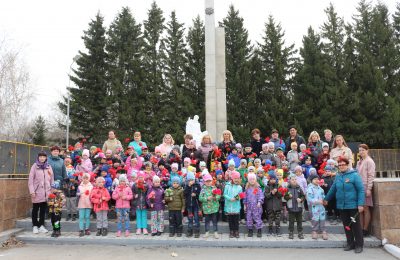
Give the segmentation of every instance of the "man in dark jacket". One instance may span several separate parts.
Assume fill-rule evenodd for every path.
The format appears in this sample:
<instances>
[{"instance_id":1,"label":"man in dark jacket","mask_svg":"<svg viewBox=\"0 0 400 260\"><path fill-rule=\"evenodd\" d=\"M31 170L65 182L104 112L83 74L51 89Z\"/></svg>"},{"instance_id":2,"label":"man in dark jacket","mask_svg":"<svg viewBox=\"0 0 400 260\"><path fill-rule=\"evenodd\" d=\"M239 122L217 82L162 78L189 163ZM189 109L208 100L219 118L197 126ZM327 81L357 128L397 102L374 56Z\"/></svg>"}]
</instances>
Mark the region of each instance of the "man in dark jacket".
<instances>
[{"instance_id":1,"label":"man in dark jacket","mask_svg":"<svg viewBox=\"0 0 400 260\"><path fill-rule=\"evenodd\" d=\"M289 136L286 140L285 142L286 148L286 154L291 148L291 143L293 142L297 142L298 152L300 152L300 145L302 144L306 144L306 143L303 137L299 135L298 135L296 126L295 125L291 125L290 127L289 125Z\"/></svg>"}]
</instances>

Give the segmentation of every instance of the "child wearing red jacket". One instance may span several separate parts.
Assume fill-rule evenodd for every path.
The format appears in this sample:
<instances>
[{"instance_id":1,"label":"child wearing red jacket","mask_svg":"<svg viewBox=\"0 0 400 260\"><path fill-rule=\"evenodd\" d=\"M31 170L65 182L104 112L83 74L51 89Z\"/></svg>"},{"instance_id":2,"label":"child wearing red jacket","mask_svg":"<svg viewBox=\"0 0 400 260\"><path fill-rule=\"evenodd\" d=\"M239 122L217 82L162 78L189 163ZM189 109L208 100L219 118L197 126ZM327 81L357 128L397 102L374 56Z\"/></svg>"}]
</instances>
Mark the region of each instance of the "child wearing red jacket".
<instances>
[{"instance_id":1,"label":"child wearing red jacket","mask_svg":"<svg viewBox=\"0 0 400 260\"><path fill-rule=\"evenodd\" d=\"M96 186L92 191L90 197L90 199L93 205L93 210L94 210L96 214L97 226L97 231L96 236L106 236L108 232L108 219L107 215L109 209L108 202L110 199L110 195L108 191L104 186L106 180L102 177L98 177L96 180Z\"/></svg>"},{"instance_id":2,"label":"child wearing red jacket","mask_svg":"<svg viewBox=\"0 0 400 260\"><path fill-rule=\"evenodd\" d=\"M128 237L130 233L129 229L130 227L130 221L129 217L130 207L130 201L132 200L133 196L131 188L127 184L127 179L125 174L119 176L119 185L115 189L111 197L116 201L116 209L118 221L117 224L117 228L118 230L116 236L119 237L121 236L122 228L122 223L126 224L125 225L125 237Z\"/></svg>"}]
</instances>

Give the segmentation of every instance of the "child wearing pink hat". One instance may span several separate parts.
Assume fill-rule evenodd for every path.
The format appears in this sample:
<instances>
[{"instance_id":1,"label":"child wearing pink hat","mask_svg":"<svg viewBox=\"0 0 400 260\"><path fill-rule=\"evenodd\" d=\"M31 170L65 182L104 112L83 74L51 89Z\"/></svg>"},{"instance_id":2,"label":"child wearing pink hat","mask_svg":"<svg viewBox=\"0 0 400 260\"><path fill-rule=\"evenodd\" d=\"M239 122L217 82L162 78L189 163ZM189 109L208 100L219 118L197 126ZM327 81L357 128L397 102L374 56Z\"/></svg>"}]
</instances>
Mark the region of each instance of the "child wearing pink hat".
<instances>
[{"instance_id":1,"label":"child wearing pink hat","mask_svg":"<svg viewBox=\"0 0 400 260\"><path fill-rule=\"evenodd\" d=\"M205 217L205 234L204 238L209 238L209 230L210 220L213 224L214 234L214 238L217 239L219 238L217 220L219 209L219 203L221 196L221 190L217 189L213 184L213 180L211 175L207 173L203 177L204 184L202 189L200 193L199 199L202 203L203 212Z\"/></svg>"},{"instance_id":2,"label":"child wearing pink hat","mask_svg":"<svg viewBox=\"0 0 400 260\"><path fill-rule=\"evenodd\" d=\"M262 207L264 200L264 195L262 190L259 184L258 184L256 175L253 172L248 175L248 181L246 185L245 193L246 195L243 201L244 205L244 209L246 213L246 220L248 231L248 237L253 237L253 224L254 222L257 230L257 237L262 237L262 221L261 217L263 209Z\"/></svg>"}]
</instances>

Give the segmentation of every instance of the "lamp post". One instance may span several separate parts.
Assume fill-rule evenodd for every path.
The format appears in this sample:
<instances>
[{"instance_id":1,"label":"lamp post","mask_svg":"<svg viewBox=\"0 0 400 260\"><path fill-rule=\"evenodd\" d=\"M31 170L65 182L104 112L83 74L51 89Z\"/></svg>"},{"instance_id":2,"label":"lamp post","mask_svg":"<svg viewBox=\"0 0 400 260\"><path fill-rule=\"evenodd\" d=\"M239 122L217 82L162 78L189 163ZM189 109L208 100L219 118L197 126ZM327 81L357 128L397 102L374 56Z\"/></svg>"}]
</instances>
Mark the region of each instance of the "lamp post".
<instances>
[{"instance_id":1,"label":"lamp post","mask_svg":"<svg viewBox=\"0 0 400 260\"><path fill-rule=\"evenodd\" d=\"M73 60L70 66L69 79L68 89L67 106L67 111L66 128L66 149L68 149L69 143L69 131L70 113L70 100L71 96L70 92L71 82L70 76L72 71L72 67L75 62L80 58L80 55L76 55L73 59Z\"/></svg>"}]
</instances>

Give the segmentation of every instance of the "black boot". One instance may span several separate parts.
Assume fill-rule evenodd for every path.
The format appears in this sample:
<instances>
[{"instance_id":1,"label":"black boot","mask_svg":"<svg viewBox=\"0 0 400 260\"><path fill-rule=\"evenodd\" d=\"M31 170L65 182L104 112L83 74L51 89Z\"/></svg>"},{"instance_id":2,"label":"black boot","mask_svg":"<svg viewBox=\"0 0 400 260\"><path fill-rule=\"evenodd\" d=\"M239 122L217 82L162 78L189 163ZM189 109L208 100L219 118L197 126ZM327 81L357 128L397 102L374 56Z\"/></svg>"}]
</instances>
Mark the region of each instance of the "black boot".
<instances>
[{"instance_id":1,"label":"black boot","mask_svg":"<svg viewBox=\"0 0 400 260\"><path fill-rule=\"evenodd\" d=\"M363 251L363 247L356 247L354 252L357 253L361 253Z\"/></svg>"},{"instance_id":2,"label":"black boot","mask_svg":"<svg viewBox=\"0 0 400 260\"><path fill-rule=\"evenodd\" d=\"M344 249L344 251L350 251L356 248L355 247L354 245L347 245Z\"/></svg>"},{"instance_id":3,"label":"black boot","mask_svg":"<svg viewBox=\"0 0 400 260\"><path fill-rule=\"evenodd\" d=\"M231 229L230 233L229 238L234 238L234 233Z\"/></svg>"},{"instance_id":4,"label":"black boot","mask_svg":"<svg viewBox=\"0 0 400 260\"><path fill-rule=\"evenodd\" d=\"M200 230L199 229L195 229L194 232L194 238L199 238L200 236Z\"/></svg>"},{"instance_id":5,"label":"black boot","mask_svg":"<svg viewBox=\"0 0 400 260\"><path fill-rule=\"evenodd\" d=\"M282 235L280 229L280 227L278 226L275 227L275 232L276 236L281 237Z\"/></svg>"},{"instance_id":6,"label":"black boot","mask_svg":"<svg viewBox=\"0 0 400 260\"><path fill-rule=\"evenodd\" d=\"M239 238L239 231L235 231L235 238Z\"/></svg>"},{"instance_id":7,"label":"black boot","mask_svg":"<svg viewBox=\"0 0 400 260\"><path fill-rule=\"evenodd\" d=\"M257 232L257 237L261 238L262 236L262 229L258 229Z\"/></svg>"},{"instance_id":8,"label":"black boot","mask_svg":"<svg viewBox=\"0 0 400 260\"><path fill-rule=\"evenodd\" d=\"M64 220L69 221L70 220L71 214L67 214L66 219Z\"/></svg>"},{"instance_id":9,"label":"black boot","mask_svg":"<svg viewBox=\"0 0 400 260\"><path fill-rule=\"evenodd\" d=\"M246 236L250 237L253 237L253 229L249 229L248 231L248 235Z\"/></svg>"},{"instance_id":10,"label":"black boot","mask_svg":"<svg viewBox=\"0 0 400 260\"><path fill-rule=\"evenodd\" d=\"M304 239L304 235L301 231L298 235L299 240L300 239Z\"/></svg>"},{"instance_id":11,"label":"black boot","mask_svg":"<svg viewBox=\"0 0 400 260\"><path fill-rule=\"evenodd\" d=\"M186 237L192 237L193 235L193 230L192 229L188 229L187 232Z\"/></svg>"},{"instance_id":12,"label":"black boot","mask_svg":"<svg viewBox=\"0 0 400 260\"><path fill-rule=\"evenodd\" d=\"M182 237L182 233L180 232L178 232L177 235L177 237Z\"/></svg>"},{"instance_id":13,"label":"black boot","mask_svg":"<svg viewBox=\"0 0 400 260\"><path fill-rule=\"evenodd\" d=\"M76 214L72 214L72 221L76 221Z\"/></svg>"},{"instance_id":14,"label":"black boot","mask_svg":"<svg viewBox=\"0 0 400 260\"><path fill-rule=\"evenodd\" d=\"M51 237L56 237L56 231L54 229L51 235Z\"/></svg>"},{"instance_id":15,"label":"black boot","mask_svg":"<svg viewBox=\"0 0 400 260\"><path fill-rule=\"evenodd\" d=\"M294 235L293 232L289 232L289 239L294 239Z\"/></svg>"},{"instance_id":16,"label":"black boot","mask_svg":"<svg viewBox=\"0 0 400 260\"><path fill-rule=\"evenodd\" d=\"M107 236L108 232L107 228L103 228L102 232L102 236Z\"/></svg>"},{"instance_id":17,"label":"black boot","mask_svg":"<svg viewBox=\"0 0 400 260\"><path fill-rule=\"evenodd\" d=\"M103 229L99 228L97 230L96 236L101 236L102 234L102 230Z\"/></svg>"},{"instance_id":18,"label":"black boot","mask_svg":"<svg viewBox=\"0 0 400 260\"><path fill-rule=\"evenodd\" d=\"M271 225L268 230L268 235L271 236L273 235L273 230Z\"/></svg>"},{"instance_id":19,"label":"black boot","mask_svg":"<svg viewBox=\"0 0 400 260\"><path fill-rule=\"evenodd\" d=\"M79 237L83 237L85 235L84 230L80 230L79 235Z\"/></svg>"},{"instance_id":20,"label":"black boot","mask_svg":"<svg viewBox=\"0 0 400 260\"><path fill-rule=\"evenodd\" d=\"M56 237L60 237L61 235L61 230L57 230L56 233Z\"/></svg>"},{"instance_id":21,"label":"black boot","mask_svg":"<svg viewBox=\"0 0 400 260\"><path fill-rule=\"evenodd\" d=\"M175 235L175 233L174 232L170 232L169 235L169 237L174 237Z\"/></svg>"}]
</instances>

